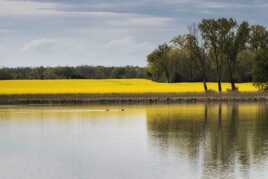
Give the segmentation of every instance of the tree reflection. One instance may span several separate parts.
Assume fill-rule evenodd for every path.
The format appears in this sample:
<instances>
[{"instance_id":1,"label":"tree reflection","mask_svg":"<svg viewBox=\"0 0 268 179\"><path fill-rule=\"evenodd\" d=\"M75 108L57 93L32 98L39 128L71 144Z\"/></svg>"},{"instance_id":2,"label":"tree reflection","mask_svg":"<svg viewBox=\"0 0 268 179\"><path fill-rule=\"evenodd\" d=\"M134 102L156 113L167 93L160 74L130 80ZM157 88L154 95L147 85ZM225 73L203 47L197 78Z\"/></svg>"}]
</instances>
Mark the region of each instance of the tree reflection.
<instances>
[{"instance_id":1,"label":"tree reflection","mask_svg":"<svg viewBox=\"0 0 268 179\"><path fill-rule=\"evenodd\" d=\"M168 151L173 150L179 154L185 155L191 159L193 167L198 161L201 165L203 178L235 178L238 172L245 178L249 178L248 168L253 164L264 162L267 156L268 146L268 107L264 104L256 104L220 103L216 104L190 104L172 105L167 107L147 108L147 125L150 141L153 147L159 148L161 153L168 153Z\"/></svg>"}]
</instances>

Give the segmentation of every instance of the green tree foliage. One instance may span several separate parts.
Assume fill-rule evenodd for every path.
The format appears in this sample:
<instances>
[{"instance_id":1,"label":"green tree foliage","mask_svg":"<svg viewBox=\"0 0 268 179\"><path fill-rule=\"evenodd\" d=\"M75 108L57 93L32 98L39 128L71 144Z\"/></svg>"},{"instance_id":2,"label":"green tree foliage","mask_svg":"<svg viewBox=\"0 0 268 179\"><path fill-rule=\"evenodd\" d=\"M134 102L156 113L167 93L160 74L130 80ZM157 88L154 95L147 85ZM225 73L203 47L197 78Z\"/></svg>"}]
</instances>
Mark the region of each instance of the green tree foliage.
<instances>
[{"instance_id":1,"label":"green tree foliage","mask_svg":"<svg viewBox=\"0 0 268 179\"><path fill-rule=\"evenodd\" d=\"M246 48L246 43L248 42L250 29L249 26L250 25L246 22L243 22L236 28L234 25L230 33L228 34L224 49L224 52L226 55L227 66L230 77L230 81L232 89L232 90L236 90L235 83L235 74L237 71L237 59L240 52Z\"/></svg>"},{"instance_id":2,"label":"green tree foliage","mask_svg":"<svg viewBox=\"0 0 268 179\"><path fill-rule=\"evenodd\" d=\"M180 35L171 40L169 44L164 44L164 50L159 47L148 56L149 70L153 80L170 82L187 81L203 81L205 91L207 90L206 83L208 81L218 82L218 91L222 92L221 82L231 82L231 90L237 90L234 82L248 82L253 80L259 86L265 85L267 80L267 76L264 70L266 70L265 61L260 57L261 55L265 56L264 52L268 47L268 32L264 26L258 25L251 25L247 22L238 23L234 18L220 18L218 19L204 19L198 24L198 29L193 26L189 26L189 33ZM200 38L198 35L200 32Z\"/></svg>"},{"instance_id":3,"label":"green tree foliage","mask_svg":"<svg viewBox=\"0 0 268 179\"><path fill-rule=\"evenodd\" d=\"M223 61L222 63L222 58L220 58L221 53L220 44L221 46L220 41L221 40L219 35L220 33L220 26L216 19L205 19L199 24L199 28L201 32L202 38L204 39L205 45L206 50L209 51L210 56L214 63L216 67L216 72L217 76L218 86L219 91L221 91L222 90L221 85L222 71L222 67Z\"/></svg>"},{"instance_id":4,"label":"green tree foliage","mask_svg":"<svg viewBox=\"0 0 268 179\"><path fill-rule=\"evenodd\" d=\"M121 67L110 67L96 66L98 67L90 66L67 67L35 67L31 68L27 67L23 68L24 67L16 68L0 68L0 79L4 80L13 79L104 79L108 78L112 79L112 78L116 79L121 78L148 78L146 68L140 67L131 66Z\"/></svg>"},{"instance_id":5,"label":"green tree foliage","mask_svg":"<svg viewBox=\"0 0 268 179\"><path fill-rule=\"evenodd\" d=\"M189 34L183 35L184 36L179 35L179 36L174 38L171 42L174 46L188 53L189 61L191 62L189 66L192 70L194 65L196 69L200 74L203 82L204 90L206 91L208 90L207 85L207 80L208 62L208 58L205 49L201 44L198 39L198 33L197 29L194 24L191 26L189 26ZM192 77L194 72L192 72Z\"/></svg>"},{"instance_id":6,"label":"green tree foliage","mask_svg":"<svg viewBox=\"0 0 268 179\"><path fill-rule=\"evenodd\" d=\"M153 79L163 79L167 81L167 82L171 82L171 69L172 65L170 56L169 55L171 48L166 44L162 44L164 45L161 45L155 50L150 54L147 57L149 65L149 71L151 72Z\"/></svg>"},{"instance_id":7,"label":"green tree foliage","mask_svg":"<svg viewBox=\"0 0 268 179\"><path fill-rule=\"evenodd\" d=\"M1 69L0 72L0 80L5 80L12 79L13 78L8 69Z\"/></svg>"},{"instance_id":8,"label":"green tree foliage","mask_svg":"<svg viewBox=\"0 0 268 179\"><path fill-rule=\"evenodd\" d=\"M236 26L236 22L232 18L228 19L224 18L219 18L221 19L205 19L199 24L199 28L201 32L203 38L205 42L206 49L210 51L210 53L211 57L216 67L217 78L218 84L218 89L220 93L222 90L221 84L222 78L222 74L225 61L226 58L225 53L224 54L229 38L227 37L231 36L232 31L235 26Z\"/></svg>"},{"instance_id":9,"label":"green tree foliage","mask_svg":"<svg viewBox=\"0 0 268 179\"><path fill-rule=\"evenodd\" d=\"M195 73L197 71L197 67L195 63L194 64L192 60L189 51L188 51L184 49L177 48L174 44L173 42L173 46L168 47L167 44L162 45L147 56L148 66L148 70L151 75L153 80L163 82L167 82L171 83L171 82L194 81L198 81L201 79L199 74Z\"/></svg>"},{"instance_id":10,"label":"green tree foliage","mask_svg":"<svg viewBox=\"0 0 268 179\"><path fill-rule=\"evenodd\" d=\"M237 63L237 68L236 66L237 73L235 73L235 78L236 78L238 82L250 82L252 81L253 69L253 65L255 62L256 54L252 50L246 49L242 51L238 54Z\"/></svg>"},{"instance_id":11,"label":"green tree foliage","mask_svg":"<svg viewBox=\"0 0 268 179\"><path fill-rule=\"evenodd\" d=\"M259 49L266 48L268 47L268 32L264 26L258 25L254 25L250 27L252 28L251 29L249 39L250 39L250 43L249 43L251 48L256 51Z\"/></svg>"},{"instance_id":12,"label":"green tree foliage","mask_svg":"<svg viewBox=\"0 0 268 179\"><path fill-rule=\"evenodd\" d=\"M261 49L257 52L254 65L253 72L253 79L254 83L259 89L266 90L268 87L268 50L267 48L265 49Z\"/></svg>"}]
</instances>

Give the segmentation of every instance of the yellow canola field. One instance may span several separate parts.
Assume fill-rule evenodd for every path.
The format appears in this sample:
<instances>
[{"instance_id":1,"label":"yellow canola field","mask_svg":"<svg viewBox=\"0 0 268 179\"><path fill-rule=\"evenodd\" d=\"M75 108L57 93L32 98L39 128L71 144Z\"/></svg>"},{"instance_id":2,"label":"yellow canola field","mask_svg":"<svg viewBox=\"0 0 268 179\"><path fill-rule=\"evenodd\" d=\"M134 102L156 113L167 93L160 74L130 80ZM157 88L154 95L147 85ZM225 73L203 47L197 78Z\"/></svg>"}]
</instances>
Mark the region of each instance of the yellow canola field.
<instances>
[{"instance_id":1,"label":"yellow canola field","mask_svg":"<svg viewBox=\"0 0 268 179\"><path fill-rule=\"evenodd\" d=\"M104 80L0 80L0 94L89 94L120 93L173 93L196 92L203 92L203 84L198 82L190 83L174 83L170 84L166 83L159 83L148 80L142 79L106 79ZM236 85L241 92L253 92L258 90L250 83L241 83ZM208 83L208 88L212 90L217 90L217 83ZM223 83L223 92L230 88L230 83Z\"/></svg>"}]
</instances>

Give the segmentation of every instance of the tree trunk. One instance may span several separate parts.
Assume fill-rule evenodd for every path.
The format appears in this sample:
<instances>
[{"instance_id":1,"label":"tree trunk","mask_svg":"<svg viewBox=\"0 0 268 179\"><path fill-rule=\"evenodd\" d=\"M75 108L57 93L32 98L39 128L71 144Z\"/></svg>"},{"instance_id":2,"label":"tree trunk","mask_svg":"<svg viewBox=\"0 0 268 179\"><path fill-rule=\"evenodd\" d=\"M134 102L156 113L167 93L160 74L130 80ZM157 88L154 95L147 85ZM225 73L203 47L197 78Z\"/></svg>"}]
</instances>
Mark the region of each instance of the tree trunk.
<instances>
[{"instance_id":1,"label":"tree trunk","mask_svg":"<svg viewBox=\"0 0 268 179\"><path fill-rule=\"evenodd\" d=\"M222 92L221 80L219 78L218 83L218 91L221 92Z\"/></svg>"},{"instance_id":2,"label":"tree trunk","mask_svg":"<svg viewBox=\"0 0 268 179\"><path fill-rule=\"evenodd\" d=\"M235 82L233 76L233 71L231 67L230 68L229 72L230 74L230 80L232 92L233 91L237 90L236 89Z\"/></svg>"},{"instance_id":3,"label":"tree trunk","mask_svg":"<svg viewBox=\"0 0 268 179\"><path fill-rule=\"evenodd\" d=\"M229 59L229 66L228 64L229 68L230 80L231 86L231 90L234 91L236 90L235 81L233 76L234 70L234 68L235 64L231 62L233 61Z\"/></svg>"},{"instance_id":4,"label":"tree trunk","mask_svg":"<svg viewBox=\"0 0 268 179\"><path fill-rule=\"evenodd\" d=\"M208 91L207 84L206 85L206 80L203 81L204 91L207 92Z\"/></svg>"},{"instance_id":5,"label":"tree trunk","mask_svg":"<svg viewBox=\"0 0 268 179\"><path fill-rule=\"evenodd\" d=\"M203 83L204 91L207 92L208 90L207 84L207 80L205 70L203 73Z\"/></svg>"},{"instance_id":6,"label":"tree trunk","mask_svg":"<svg viewBox=\"0 0 268 179\"><path fill-rule=\"evenodd\" d=\"M236 88L235 83L233 78L231 78L231 85L232 91L236 91Z\"/></svg>"},{"instance_id":7,"label":"tree trunk","mask_svg":"<svg viewBox=\"0 0 268 179\"><path fill-rule=\"evenodd\" d=\"M197 55L199 60L200 67L200 71L202 75L203 81L203 85L205 93L206 92L208 91L207 82L206 63L206 58L204 54L204 52L200 51L199 52Z\"/></svg>"},{"instance_id":8,"label":"tree trunk","mask_svg":"<svg viewBox=\"0 0 268 179\"><path fill-rule=\"evenodd\" d=\"M203 84L205 92L209 91L208 90L207 83L207 78L206 74L205 65L203 67Z\"/></svg>"},{"instance_id":9,"label":"tree trunk","mask_svg":"<svg viewBox=\"0 0 268 179\"><path fill-rule=\"evenodd\" d=\"M222 92L221 80L221 76L222 70L221 68L222 68L221 64L222 65L219 60L221 59L218 59L218 56L215 49L214 48L215 57L216 67L218 79L218 91L221 92Z\"/></svg>"}]
</instances>

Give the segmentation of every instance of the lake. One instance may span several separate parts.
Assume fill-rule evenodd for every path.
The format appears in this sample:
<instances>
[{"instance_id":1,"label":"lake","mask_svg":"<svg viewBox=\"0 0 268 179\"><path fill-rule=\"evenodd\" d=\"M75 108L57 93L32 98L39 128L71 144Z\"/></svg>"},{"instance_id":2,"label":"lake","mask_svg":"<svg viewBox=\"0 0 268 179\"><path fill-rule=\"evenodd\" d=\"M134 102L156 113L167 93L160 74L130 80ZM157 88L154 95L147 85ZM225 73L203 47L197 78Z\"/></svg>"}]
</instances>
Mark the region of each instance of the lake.
<instances>
[{"instance_id":1,"label":"lake","mask_svg":"<svg viewBox=\"0 0 268 179\"><path fill-rule=\"evenodd\" d=\"M268 178L268 105L264 103L200 103L195 104L147 105L93 105L71 106L0 106L0 179L7 179L126 179L169 179L173 178L188 179L214 179L218 178L227 179L264 179Z\"/></svg>"}]
</instances>

